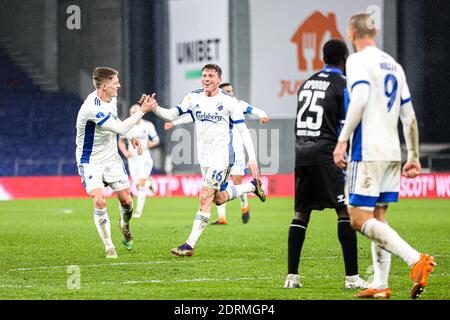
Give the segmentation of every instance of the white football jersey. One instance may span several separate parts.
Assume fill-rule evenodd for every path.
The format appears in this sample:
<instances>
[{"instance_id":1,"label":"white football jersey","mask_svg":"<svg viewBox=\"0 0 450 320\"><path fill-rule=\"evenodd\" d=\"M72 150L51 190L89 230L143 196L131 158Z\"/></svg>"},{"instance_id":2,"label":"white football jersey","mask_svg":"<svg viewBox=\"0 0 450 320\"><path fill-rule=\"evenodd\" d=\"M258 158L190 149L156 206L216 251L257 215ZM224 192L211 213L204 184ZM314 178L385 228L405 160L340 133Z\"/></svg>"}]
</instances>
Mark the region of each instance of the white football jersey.
<instances>
[{"instance_id":1,"label":"white football jersey","mask_svg":"<svg viewBox=\"0 0 450 320\"><path fill-rule=\"evenodd\" d=\"M139 122L129 130L127 134L136 138L140 141L144 154L150 154L150 151L148 147L148 143L150 140L159 140L159 137L157 133L154 125L151 121L142 120ZM132 146L130 141L127 138L128 142L128 149L133 155L133 157L137 157L137 150Z\"/></svg>"},{"instance_id":2,"label":"white football jersey","mask_svg":"<svg viewBox=\"0 0 450 320\"><path fill-rule=\"evenodd\" d=\"M76 127L77 131L76 138L76 157L78 165L88 163L103 163L107 161L117 160L121 160L117 147L117 134L102 128L102 124L107 121L110 117L117 119L117 101L114 97L111 102L107 103L98 98L94 90L85 100L78 113Z\"/></svg>"},{"instance_id":3,"label":"white football jersey","mask_svg":"<svg viewBox=\"0 0 450 320\"><path fill-rule=\"evenodd\" d=\"M202 167L226 167L234 164L234 151L232 146L233 136L233 128L234 124L245 122L243 112L239 106L237 99L221 91L216 95L212 97L206 96L203 89L193 91L187 95L177 107L179 114L189 113L195 122L198 156L199 162Z\"/></svg>"},{"instance_id":4,"label":"white football jersey","mask_svg":"<svg viewBox=\"0 0 450 320\"><path fill-rule=\"evenodd\" d=\"M346 63L347 87L349 92L358 85L368 85L370 89L369 99L364 108L361 122L353 133L351 148L351 161L401 161L401 154L398 130L398 123L402 105L410 102L411 98L404 71L401 65L394 60L390 55L375 47L369 46L363 50L350 55Z\"/></svg>"}]
</instances>

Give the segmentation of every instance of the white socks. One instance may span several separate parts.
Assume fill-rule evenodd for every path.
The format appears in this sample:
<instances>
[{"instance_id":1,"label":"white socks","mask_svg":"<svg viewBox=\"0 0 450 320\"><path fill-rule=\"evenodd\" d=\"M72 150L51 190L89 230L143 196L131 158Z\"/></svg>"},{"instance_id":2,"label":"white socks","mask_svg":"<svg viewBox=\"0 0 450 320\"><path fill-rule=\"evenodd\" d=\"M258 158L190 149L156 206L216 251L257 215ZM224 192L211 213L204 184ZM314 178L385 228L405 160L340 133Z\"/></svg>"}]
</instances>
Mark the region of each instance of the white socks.
<instances>
[{"instance_id":1,"label":"white socks","mask_svg":"<svg viewBox=\"0 0 450 320\"><path fill-rule=\"evenodd\" d=\"M212 213L202 212L199 210L194 220L191 233L186 241L187 244L193 248L198 240L201 234L207 225L210 217Z\"/></svg>"},{"instance_id":2,"label":"white socks","mask_svg":"<svg viewBox=\"0 0 450 320\"><path fill-rule=\"evenodd\" d=\"M255 191L255 187L253 184L249 183L244 183L246 184L242 184L233 186L229 185L226 189L226 191L229 195L229 200L227 201L230 201L246 193L253 192Z\"/></svg>"},{"instance_id":3,"label":"white socks","mask_svg":"<svg viewBox=\"0 0 450 320\"><path fill-rule=\"evenodd\" d=\"M137 206L136 211L138 215L142 214L146 199L147 193L147 188L143 187L145 188L139 188L138 192L137 201Z\"/></svg>"},{"instance_id":4,"label":"white socks","mask_svg":"<svg viewBox=\"0 0 450 320\"><path fill-rule=\"evenodd\" d=\"M98 232L105 246L105 250L107 251L112 248L114 248L111 237L111 232L110 221L106 208L101 210L95 208L94 211L94 221Z\"/></svg>"},{"instance_id":5,"label":"white socks","mask_svg":"<svg viewBox=\"0 0 450 320\"><path fill-rule=\"evenodd\" d=\"M248 198L246 193L245 193L240 196L241 209L246 209L248 206Z\"/></svg>"},{"instance_id":6,"label":"white socks","mask_svg":"<svg viewBox=\"0 0 450 320\"><path fill-rule=\"evenodd\" d=\"M131 205L127 208L128 207L123 207L122 204L119 203L119 209L121 217L120 221L121 227L122 229L123 225L127 226L128 225L132 215L133 209L133 202L131 202Z\"/></svg>"},{"instance_id":7,"label":"white socks","mask_svg":"<svg viewBox=\"0 0 450 320\"><path fill-rule=\"evenodd\" d=\"M410 268L420 259L420 253L415 250L407 243L391 228L387 225L381 222L374 218L370 218L372 219L367 220L362 227L361 233L370 239L376 242L378 246L398 256L408 264Z\"/></svg>"},{"instance_id":8,"label":"white socks","mask_svg":"<svg viewBox=\"0 0 450 320\"><path fill-rule=\"evenodd\" d=\"M390 268L391 260L391 253L378 246L373 240L371 244L372 259L374 275L372 283L370 285L371 288L378 290L380 290L388 288L388 280Z\"/></svg>"},{"instance_id":9,"label":"white socks","mask_svg":"<svg viewBox=\"0 0 450 320\"><path fill-rule=\"evenodd\" d=\"M391 260L391 253L378 246L373 240L371 246L372 259L373 267L373 280L369 287L374 289L379 290L385 289L389 287L388 282ZM389 226L388 225L387 221L382 221L385 225Z\"/></svg>"},{"instance_id":10,"label":"white socks","mask_svg":"<svg viewBox=\"0 0 450 320\"><path fill-rule=\"evenodd\" d=\"M226 219L226 203L221 204L223 205L218 205L216 206L217 210L219 220L220 219Z\"/></svg>"}]
</instances>

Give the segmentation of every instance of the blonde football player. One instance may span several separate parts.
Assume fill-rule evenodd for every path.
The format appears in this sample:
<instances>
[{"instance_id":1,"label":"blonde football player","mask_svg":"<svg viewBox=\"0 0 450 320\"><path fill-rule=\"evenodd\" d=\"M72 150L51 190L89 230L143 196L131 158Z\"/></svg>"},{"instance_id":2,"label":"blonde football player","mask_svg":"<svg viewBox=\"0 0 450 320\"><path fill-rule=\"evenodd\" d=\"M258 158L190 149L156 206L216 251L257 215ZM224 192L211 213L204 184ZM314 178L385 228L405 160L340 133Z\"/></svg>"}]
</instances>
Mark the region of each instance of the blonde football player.
<instances>
[{"instance_id":1,"label":"blonde football player","mask_svg":"<svg viewBox=\"0 0 450 320\"><path fill-rule=\"evenodd\" d=\"M376 47L375 41L376 31L370 14L363 13L352 16L348 25L348 33L356 53L350 55L346 62L347 86L350 96L350 103L344 126L339 137L334 153L334 161L341 169L347 166L345 154L351 134L352 140L348 171L349 211L353 228L372 240L372 257L374 268L374 279L369 288L357 294L357 298L389 298L391 294L388 284L391 254L397 255L408 264L412 281L411 298L417 298L427 283L428 274L433 270L434 258L426 254L419 253L405 241L387 224L385 218L389 202L397 202L400 185L401 156L399 137L397 128L399 117L402 123L408 154L407 161L403 168L403 175L413 177L420 172L418 132L417 123L403 67L389 55Z\"/></svg>"},{"instance_id":2,"label":"blonde football player","mask_svg":"<svg viewBox=\"0 0 450 320\"><path fill-rule=\"evenodd\" d=\"M103 191L104 186L110 186L115 193L120 203L119 208L121 217L119 222L121 231L124 237L122 242L127 250L132 250L133 242L129 224L133 209L129 186L128 177L117 149L117 134L124 135L129 138L133 147L137 149L138 154L142 154L142 148L139 141L127 133L141 118L147 112L156 107L156 102L153 95L141 100L141 106L134 114L122 122L118 119L116 99L120 85L117 71L111 68L99 67L93 71L93 82L95 89L85 100L79 111L76 126L77 131L76 138L76 155L77 163L82 182L94 205L94 221L98 232L104 244L107 258L117 258L116 250L111 238L110 220L107 211L105 197Z\"/></svg>"}]
</instances>

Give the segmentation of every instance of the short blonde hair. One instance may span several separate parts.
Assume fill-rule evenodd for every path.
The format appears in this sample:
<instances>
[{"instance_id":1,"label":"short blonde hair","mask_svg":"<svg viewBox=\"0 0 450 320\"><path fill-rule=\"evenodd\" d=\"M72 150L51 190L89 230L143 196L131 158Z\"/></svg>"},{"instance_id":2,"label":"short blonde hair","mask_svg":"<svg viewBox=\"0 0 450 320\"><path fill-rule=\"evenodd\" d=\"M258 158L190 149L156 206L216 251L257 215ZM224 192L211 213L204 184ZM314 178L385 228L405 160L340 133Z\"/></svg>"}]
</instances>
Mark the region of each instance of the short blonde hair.
<instances>
[{"instance_id":1,"label":"short blonde hair","mask_svg":"<svg viewBox=\"0 0 450 320\"><path fill-rule=\"evenodd\" d=\"M375 38L377 31L373 18L370 14L366 13L359 13L354 15L350 18L349 25L350 29L356 33L356 38Z\"/></svg>"},{"instance_id":2,"label":"short blonde hair","mask_svg":"<svg viewBox=\"0 0 450 320\"><path fill-rule=\"evenodd\" d=\"M94 86L98 89L104 82L111 79L115 76L119 74L115 69L107 67L98 67L94 69L92 77Z\"/></svg>"}]
</instances>

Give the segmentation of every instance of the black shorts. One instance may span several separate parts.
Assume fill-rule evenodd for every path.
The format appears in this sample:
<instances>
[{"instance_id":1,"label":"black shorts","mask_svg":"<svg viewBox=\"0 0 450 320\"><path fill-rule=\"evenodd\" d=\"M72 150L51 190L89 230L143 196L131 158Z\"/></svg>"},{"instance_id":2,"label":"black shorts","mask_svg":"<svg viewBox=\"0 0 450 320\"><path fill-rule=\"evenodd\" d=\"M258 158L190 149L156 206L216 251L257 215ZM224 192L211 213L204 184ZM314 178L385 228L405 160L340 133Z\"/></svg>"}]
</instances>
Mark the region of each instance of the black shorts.
<instances>
[{"instance_id":1,"label":"black shorts","mask_svg":"<svg viewBox=\"0 0 450 320\"><path fill-rule=\"evenodd\" d=\"M322 210L326 208L340 208L345 206L345 194L344 190L345 186L345 177L343 171L337 167L334 163L329 163L325 164L312 166L296 166L295 171L295 212L308 212L312 210Z\"/></svg>"}]
</instances>

